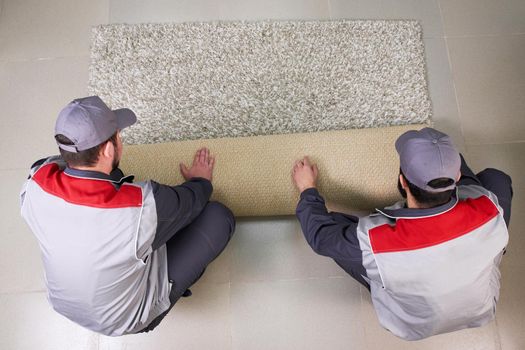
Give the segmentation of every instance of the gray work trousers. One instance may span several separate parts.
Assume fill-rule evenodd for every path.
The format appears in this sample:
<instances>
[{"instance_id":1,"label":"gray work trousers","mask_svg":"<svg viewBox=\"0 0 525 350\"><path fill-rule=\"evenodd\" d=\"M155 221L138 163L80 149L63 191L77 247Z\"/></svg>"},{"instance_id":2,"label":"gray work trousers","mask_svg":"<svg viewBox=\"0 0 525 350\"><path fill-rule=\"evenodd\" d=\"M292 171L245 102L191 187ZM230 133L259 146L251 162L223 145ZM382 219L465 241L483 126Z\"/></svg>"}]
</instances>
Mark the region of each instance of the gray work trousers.
<instances>
[{"instance_id":1,"label":"gray work trousers","mask_svg":"<svg viewBox=\"0 0 525 350\"><path fill-rule=\"evenodd\" d=\"M512 182L510 176L499 170L491 168L488 168L476 174L469 168L463 158L462 156L461 173L461 177L457 184L462 185L478 185L483 187L497 196L499 204L503 210L503 214L506 225L509 226L511 213L511 204L513 195Z\"/></svg>"},{"instance_id":2,"label":"gray work trousers","mask_svg":"<svg viewBox=\"0 0 525 350\"><path fill-rule=\"evenodd\" d=\"M235 220L231 211L225 206L218 202L209 202L194 221L175 234L166 243L167 250L168 276L172 285L170 296L170 308L151 322L148 326L138 333L149 332L159 325L162 320L188 288L200 279L206 268L225 248L232 236L235 228Z\"/></svg>"}]
</instances>

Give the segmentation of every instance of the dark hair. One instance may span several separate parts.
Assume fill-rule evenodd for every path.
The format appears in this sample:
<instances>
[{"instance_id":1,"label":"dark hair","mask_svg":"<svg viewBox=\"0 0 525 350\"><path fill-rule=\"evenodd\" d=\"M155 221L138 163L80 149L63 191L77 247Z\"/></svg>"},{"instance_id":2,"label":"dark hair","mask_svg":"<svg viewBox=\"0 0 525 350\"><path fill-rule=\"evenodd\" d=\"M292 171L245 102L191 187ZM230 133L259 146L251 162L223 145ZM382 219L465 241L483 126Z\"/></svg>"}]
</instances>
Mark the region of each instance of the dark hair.
<instances>
[{"instance_id":1,"label":"dark hair","mask_svg":"<svg viewBox=\"0 0 525 350\"><path fill-rule=\"evenodd\" d=\"M62 157L66 162L69 167L82 166L93 166L98 162L100 150L109 142L113 142L112 143L116 148L117 144L117 132L115 132L109 139L98 145L93 147L86 150L80 151L76 153L63 150L64 149L59 148L60 153ZM62 134L59 134L54 137L60 143L66 145L74 145L74 142Z\"/></svg>"},{"instance_id":2,"label":"dark hair","mask_svg":"<svg viewBox=\"0 0 525 350\"><path fill-rule=\"evenodd\" d=\"M451 199L454 189L436 193L427 191L420 188L410 182L405 176L400 169L400 173L406 181L410 192L418 203L427 208L438 206L447 203ZM447 187L451 185L455 182L453 179L447 178L440 178L432 180L428 184L429 186L436 189L441 188ZM402 187L400 182L398 178L398 189L401 194L405 199L407 195L406 192Z\"/></svg>"}]
</instances>

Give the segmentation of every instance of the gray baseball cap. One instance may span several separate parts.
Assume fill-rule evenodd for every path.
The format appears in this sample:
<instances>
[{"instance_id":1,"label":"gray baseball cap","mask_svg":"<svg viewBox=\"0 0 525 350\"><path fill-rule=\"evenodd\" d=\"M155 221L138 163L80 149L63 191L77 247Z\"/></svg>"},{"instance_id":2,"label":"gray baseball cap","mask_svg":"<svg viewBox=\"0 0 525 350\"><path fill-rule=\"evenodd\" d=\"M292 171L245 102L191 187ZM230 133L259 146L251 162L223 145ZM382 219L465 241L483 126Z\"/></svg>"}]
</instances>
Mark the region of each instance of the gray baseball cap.
<instances>
[{"instance_id":1,"label":"gray baseball cap","mask_svg":"<svg viewBox=\"0 0 525 350\"><path fill-rule=\"evenodd\" d=\"M442 192L455 188L455 183L460 171L461 161L459 153L455 148L450 137L441 132L431 128L424 128L418 131L414 130L408 131L401 135L397 140L395 144L396 149L400 157L400 167L407 180L416 186L426 191L435 193ZM439 178L449 178L454 180L453 184L447 187L441 188L434 188L428 185L429 182Z\"/></svg>"},{"instance_id":2,"label":"gray baseball cap","mask_svg":"<svg viewBox=\"0 0 525 350\"><path fill-rule=\"evenodd\" d=\"M58 146L63 150L75 153L94 147L108 140L117 130L121 130L135 123L137 119L135 114L129 109L123 109L111 110L97 95L83 98L76 99L71 102L60 112L55 125L55 135L62 134L72 141L75 145L68 145L62 144L57 141Z\"/></svg>"}]
</instances>

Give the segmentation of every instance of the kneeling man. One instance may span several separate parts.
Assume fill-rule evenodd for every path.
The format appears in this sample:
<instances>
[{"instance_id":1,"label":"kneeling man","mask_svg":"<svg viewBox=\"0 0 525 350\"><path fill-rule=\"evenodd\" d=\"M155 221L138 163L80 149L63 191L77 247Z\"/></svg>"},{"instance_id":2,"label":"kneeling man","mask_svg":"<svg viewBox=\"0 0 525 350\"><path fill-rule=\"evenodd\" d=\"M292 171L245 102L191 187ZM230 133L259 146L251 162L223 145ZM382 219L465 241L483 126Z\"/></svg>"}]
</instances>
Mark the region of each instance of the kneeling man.
<instances>
[{"instance_id":1,"label":"kneeling man","mask_svg":"<svg viewBox=\"0 0 525 350\"><path fill-rule=\"evenodd\" d=\"M295 163L292 175L295 183L301 193L296 212L306 239L316 253L330 257L355 279L369 289L377 315L382 326L403 339L414 340L465 328L482 326L494 319L500 286L499 265L507 244L512 194L510 177L496 169L487 169L476 175L469 169L447 135L429 127L418 131L409 131L399 137L395 145L400 158L400 172L397 186L405 200L363 218L327 211L324 200L316 188L317 168L306 158Z\"/></svg>"},{"instance_id":2,"label":"kneeling man","mask_svg":"<svg viewBox=\"0 0 525 350\"><path fill-rule=\"evenodd\" d=\"M234 232L235 220L230 210L220 203L209 201L213 188L211 183L214 164L214 159L206 148L198 150L190 168L182 164L180 170L186 182L177 186L168 186L152 181L133 183L133 176L125 176L118 167L123 150L119 131L133 124L137 119L130 109L111 110L96 96L74 100L61 111L56 122L55 137L61 155L42 159L34 164L21 193L21 213L39 242L41 250L49 301L56 311L78 324L96 332L112 336L149 331L156 327L180 297L192 295L188 288L200 278L208 264L222 252Z\"/></svg>"}]
</instances>

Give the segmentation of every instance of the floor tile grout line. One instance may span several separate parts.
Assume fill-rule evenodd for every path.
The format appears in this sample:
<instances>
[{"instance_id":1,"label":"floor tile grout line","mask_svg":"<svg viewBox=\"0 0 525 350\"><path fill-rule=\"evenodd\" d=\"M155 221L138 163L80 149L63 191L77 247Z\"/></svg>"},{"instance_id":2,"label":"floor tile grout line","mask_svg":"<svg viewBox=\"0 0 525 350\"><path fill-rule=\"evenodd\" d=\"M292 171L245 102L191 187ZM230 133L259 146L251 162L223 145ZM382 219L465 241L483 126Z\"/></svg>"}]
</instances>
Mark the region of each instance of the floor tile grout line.
<instances>
[{"instance_id":1,"label":"floor tile grout line","mask_svg":"<svg viewBox=\"0 0 525 350\"><path fill-rule=\"evenodd\" d=\"M502 350L502 346L501 337L499 330L500 329L499 326L498 321L496 316L494 319L496 335L495 334L496 342L498 350Z\"/></svg>"},{"instance_id":2,"label":"floor tile grout line","mask_svg":"<svg viewBox=\"0 0 525 350\"><path fill-rule=\"evenodd\" d=\"M473 38L488 37L511 36L515 36L524 35L525 33L525 32L514 32L508 33L486 34L475 34L451 35L447 35L447 33L445 29L444 17L443 10L441 4L441 0L436 0L437 4L439 8L441 20L443 28L443 33L445 38Z\"/></svg>"},{"instance_id":3,"label":"floor tile grout line","mask_svg":"<svg viewBox=\"0 0 525 350\"><path fill-rule=\"evenodd\" d=\"M107 16L105 24L108 25L112 23L111 21L112 9L112 5L111 7L112 0L108 0L107 3ZM92 27L92 29L94 25L95 27L95 24L93 24ZM103 24L101 23L100 23L96 25Z\"/></svg>"},{"instance_id":4,"label":"floor tile grout line","mask_svg":"<svg viewBox=\"0 0 525 350\"><path fill-rule=\"evenodd\" d=\"M41 57L19 58L0 58L0 62L5 63L16 63L37 62L42 62L55 60L59 59L76 58L90 58L90 53L88 52L89 53L78 55L67 55L59 56Z\"/></svg>"},{"instance_id":5,"label":"floor tile grout line","mask_svg":"<svg viewBox=\"0 0 525 350\"><path fill-rule=\"evenodd\" d=\"M434 38L424 38L422 39L423 45L423 51L425 67L424 66L425 75L426 87L428 98L430 101L431 106L430 107L431 116L430 117L430 122L433 123L435 122L434 117L435 119L435 107L436 103L435 103L433 98L432 97L431 90L430 85L431 87L430 71L429 67L430 67L429 53L427 45L428 41L428 39L435 40L437 40Z\"/></svg>"},{"instance_id":6,"label":"floor tile grout line","mask_svg":"<svg viewBox=\"0 0 525 350\"><path fill-rule=\"evenodd\" d=\"M234 317L232 307L232 269L234 262L234 255L236 246L231 246L231 247L228 253L228 300L229 322L229 331L230 345L230 349L233 349L233 319Z\"/></svg>"},{"instance_id":7,"label":"floor tile grout line","mask_svg":"<svg viewBox=\"0 0 525 350\"><path fill-rule=\"evenodd\" d=\"M455 39L459 39L480 38L495 38L505 36L520 36L525 35L525 32L517 32L515 33L510 33L490 34L481 34L461 35L444 35L445 38Z\"/></svg>"},{"instance_id":8,"label":"floor tile grout line","mask_svg":"<svg viewBox=\"0 0 525 350\"><path fill-rule=\"evenodd\" d=\"M107 23L108 25L113 24L112 19L111 21L112 17L112 11L111 0L108 0L108 12Z\"/></svg>"},{"instance_id":9,"label":"floor tile grout line","mask_svg":"<svg viewBox=\"0 0 525 350\"><path fill-rule=\"evenodd\" d=\"M46 293L46 290L42 289L42 290L23 291L14 291L0 292L0 296L11 296L15 295L34 294L39 294Z\"/></svg>"},{"instance_id":10,"label":"floor tile grout line","mask_svg":"<svg viewBox=\"0 0 525 350\"><path fill-rule=\"evenodd\" d=\"M4 2L5 2L4 0L0 0L0 24L2 21L2 19L4 11Z\"/></svg>"},{"instance_id":11,"label":"floor tile grout line","mask_svg":"<svg viewBox=\"0 0 525 350\"><path fill-rule=\"evenodd\" d=\"M481 146L498 145L517 144L521 144L525 143L525 140L517 140L515 141L511 141L493 142L482 143L472 142L466 142L465 140L465 145L474 146Z\"/></svg>"},{"instance_id":12,"label":"floor tile grout line","mask_svg":"<svg viewBox=\"0 0 525 350\"><path fill-rule=\"evenodd\" d=\"M228 285L228 296L229 316L229 321L230 349L233 349L233 316L234 318L232 307L232 296L231 279Z\"/></svg>"},{"instance_id":13,"label":"floor tile grout line","mask_svg":"<svg viewBox=\"0 0 525 350\"><path fill-rule=\"evenodd\" d=\"M464 144L465 147L470 146L470 147L483 146L507 145L513 145L524 144L525 140L500 141L494 142L485 142L481 143L477 142L469 142L463 139ZM17 167L1 168L0 166L0 172L5 171L29 171L29 167ZM249 218L247 218L247 222L251 222L253 220L253 216ZM255 217L256 220L259 220L259 217ZM289 217L293 217L291 214ZM459 106L458 111L459 113ZM463 138L465 137L462 135ZM461 119L460 122L461 125ZM457 95L456 98L457 100ZM245 218L240 218L243 219Z\"/></svg>"},{"instance_id":14,"label":"floor tile grout line","mask_svg":"<svg viewBox=\"0 0 525 350\"><path fill-rule=\"evenodd\" d=\"M12 57L0 57L0 63L18 63L37 62L52 61L52 60L72 58L91 58L91 53L90 51L83 54L73 55L50 56L48 57L30 57L26 58ZM423 34L422 39L435 39L446 38L445 36L439 35L428 35ZM337 18L333 18L331 12L330 0L328 1L329 11L330 20L340 20ZM0 21L1 19L1 11L0 13ZM353 18L348 20L354 20Z\"/></svg>"},{"instance_id":15,"label":"floor tile grout line","mask_svg":"<svg viewBox=\"0 0 525 350\"><path fill-rule=\"evenodd\" d=\"M460 125L460 131L462 140L461 141L465 148L465 152L468 153L468 149L465 143L465 135L463 122L462 113L460 106L454 74L448 41L445 32L445 28L443 12L440 1L438 0L437 2L439 10L441 22L443 28L445 48L446 50L450 73L454 92L454 96L456 100L456 106L458 113L458 117Z\"/></svg>"},{"instance_id":16,"label":"floor tile grout line","mask_svg":"<svg viewBox=\"0 0 525 350\"><path fill-rule=\"evenodd\" d=\"M14 168L0 168L0 172L3 171L27 171L28 175L30 170L29 166L27 167L23 167L25 168L20 167Z\"/></svg>"},{"instance_id":17,"label":"floor tile grout line","mask_svg":"<svg viewBox=\"0 0 525 350\"><path fill-rule=\"evenodd\" d=\"M287 282L310 281L333 280L339 280L348 279L352 280L347 276L328 276L326 277L308 277L304 278L282 279L276 279L270 280L266 279L262 280L246 280L230 281L229 283L234 285L237 284L259 284L264 283L283 282ZM224 282L220 284L228 283L229 282Z\"/></svg>"},{"instance_id":18,"label":"floor tile grout line","mask_svg":"<svg viewBox=\"0 0 525 350\"><path fill-rule=\"evenodd\" d=\"M361 319L363 319L364 306L363 295L363 288L360 284L359 287L360 294L359 292L360 298L360 307L359 311ZM365 324L365 322L361 322L361 325L364 343L365 345L365 349L367 349L369 348L367 338L367 334Z\"/></svg>"}]
</instances>

